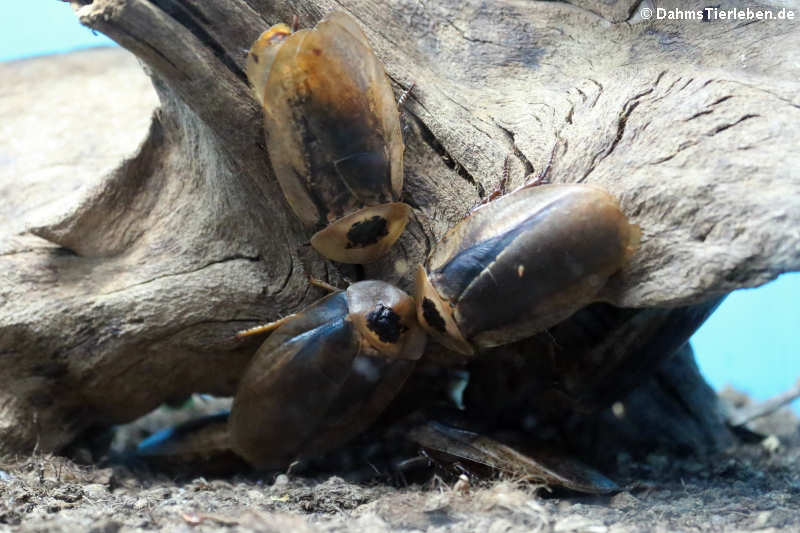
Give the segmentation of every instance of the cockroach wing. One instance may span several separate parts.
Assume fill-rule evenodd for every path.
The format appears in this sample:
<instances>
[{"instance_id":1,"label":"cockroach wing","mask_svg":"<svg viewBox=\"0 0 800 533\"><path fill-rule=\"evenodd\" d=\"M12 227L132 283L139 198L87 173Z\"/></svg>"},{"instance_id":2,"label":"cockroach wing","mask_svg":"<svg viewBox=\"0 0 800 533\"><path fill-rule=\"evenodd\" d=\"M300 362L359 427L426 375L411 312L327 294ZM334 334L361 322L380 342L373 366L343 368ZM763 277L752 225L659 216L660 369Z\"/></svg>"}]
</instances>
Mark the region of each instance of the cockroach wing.
<instances>
[{"instance_id":1,"label":"cockroach wing","mask_svg":"<svg viewBox=\"0 0 800 533\"><path fill-rule=\"evenodd\" d=\"M385 137L385 145L388 149L392 190L395 198L400 198L403 182L403 161L404 147L397 103L383 67L372 51L367 38L352 18L342 12L333 12L325 19L333 26L339 26L357 39L370 51L369 58L368 75L374 80L367 90L367 94L371 109L375 110L382 123L382 127Z\"/></svg>"},{"instance_id":2,"label":"cockroach wing","mask_svg":"<svg viewBox=\"0 0 800 533\"><path fill-rule=\"evenodd\" d=\"M276 467L285 466L295 459L304 444L313 434L324 419L326 406L333 402L347 376L351 361L359 349L353 326L346 319L348 306L342 292L332 295L301 313L295 319L280 327L262 344L239 383L229 422L233 449L250 462L261 467Z\"/></svg>"},{"instance_id":3,"label":"cockroach wing","mask_svg":"<svg viewBox=\"0 0 800 533\"><path fill-rule=\"evenodd\" d=\"M252 464L266 468L285 467L297 458L318 455L333 449L359 434L370 425L397 393L415 366L415 360L385 357L367 346L354 322L345 292L336 292L298 314L296 318L279 327L259 349L239 384L231 412L229 425L233 449ZM418 347L417 359L424 348L423 344Z\"/></svg>"},{"instance_id":4,"label":"cockroach wing","mask_svg":"<svg viewBox=\"0 0 800 533\"><path fill-rule=\"evenodd\" d=\"M614 482L595 469L556 449L541 446L529 450L530 455L524 454L511 447L486 436L434 422L429 422L410 431L409 438L424 447L467 461L477 463L522 479L591 494L607 494L619 491L620 487Z\"/></svg>"},{"instance_id":5,"label":"cockroach wing","mask_svg":"<svg viewBox=\"0 0 800 533\"><path fill-rule=\"evenodd\" d=\"M624 265L638 245L639 228L630 224L611 195L599 188L583 185L547 185L521 190L484 206L446 235L433 251L426 264L432 283L453 308L455 319L463 336L483 347L496 346L524 338L559 322L592 301L611 275Z\"/></svg>"},{"instance_id":6,"label":"cockroach wing","mask_svg":"<svg viewBox=\"0 0 800 533\"><path fill-rule=\"evenodd\" d=\"M382 67L354 22L342 13L334 13L311 30L302 30L288 37L275 57L264 92L265 126L267 145L276 175L292 208L303 222L310 226L322 226L363 206L390 202L398 196L402 185L402 142L399 117L391 88Z\"/></svg>"}]
</instances>

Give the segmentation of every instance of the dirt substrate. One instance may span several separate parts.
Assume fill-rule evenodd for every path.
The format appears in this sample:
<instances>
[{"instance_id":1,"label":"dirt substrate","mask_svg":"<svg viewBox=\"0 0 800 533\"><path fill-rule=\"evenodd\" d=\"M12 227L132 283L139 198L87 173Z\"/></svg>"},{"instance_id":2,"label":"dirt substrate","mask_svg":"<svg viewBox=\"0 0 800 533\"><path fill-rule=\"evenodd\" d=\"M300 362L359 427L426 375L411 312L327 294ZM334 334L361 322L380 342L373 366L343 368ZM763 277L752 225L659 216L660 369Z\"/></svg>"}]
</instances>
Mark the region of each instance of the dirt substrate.
<instances>
[{"instance_id":1,"label":"dirt substrate","mask_svg":"<svg viewBox=\"0 0 800 533\"><path fill-rule=\"evenodd\" d=\"M651 456L641 463L631 463L622 455L617 480L629 483L627 491L605 497L555 493L509 479L473 481L471 486L447 484L436 478L426 483L399 488L377 482L367 485L349 483L338 477L312 479L282 475L177 481L160 474L144 474L120 465L104 468L79 466L65 458L36 456L0 464L0 531L88 531L99 532L134 531L288 531L311 532L354 531L484 531L494 533L518 531L568 532L705 531L759 531L800 530L800 421L786 410L759 422L755 428L771 436L765 442L741 445L707 461Z\"/></svg>"}]
</instances>

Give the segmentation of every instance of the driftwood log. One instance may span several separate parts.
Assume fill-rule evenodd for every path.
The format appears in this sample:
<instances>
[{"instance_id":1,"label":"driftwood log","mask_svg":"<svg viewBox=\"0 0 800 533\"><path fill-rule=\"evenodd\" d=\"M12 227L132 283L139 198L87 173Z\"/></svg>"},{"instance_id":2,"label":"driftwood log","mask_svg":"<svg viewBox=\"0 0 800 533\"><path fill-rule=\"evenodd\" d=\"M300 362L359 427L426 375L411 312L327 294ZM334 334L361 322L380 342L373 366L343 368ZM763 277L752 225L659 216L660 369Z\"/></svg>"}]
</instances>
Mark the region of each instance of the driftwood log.
<instances>
[{"instance_id":1,"label":"driftwood log","mask_svg":"<svg viewBox=\"0 0 800 533\"><path fill-rule=\"evenodd\" d=\"M83 162L44 166L3 163L0 239L0 453L60 449L87 428L133 420L166 400L196 391L230 396L256 344L232 341L235 331L301 309L321 295L306 283L309 275L340 284L357 273L325 261L308 247L308 235L290 212L274 178L264 146L261 112L247 85L242 66L250 43L269 25L299 16L300 26L311 26L332 9L346 10L361 24L398 92L417 82L406 106L405 199L416 213L392 255L366 267L364 274L410 288L412 270L438 238L498 183L505 155L512 154L512 187L542 168L555 146L552 181L596 183L618 196L626 213L643 228L643 243L632 264L611 283L604 297L612 304L628 307L667 307L702 303L738 288L759 285L800 266L800 42L797 21L698 20L692 21L643 20L641 6L632 1L516 2L327 1L72 0L80 22L111 37L139 58L161 102L137 151L114 167L84 142L82 131L63 131L36 146L46 153L54 143L71 147ZM111 139L130 139L142 126L92 118L91 100L30 103L55 114L78 108ZM3 115L24 124L23 109L3 108ZM30 80L64 83L41 72ZM691 352L682 351L679 360L691 367ZM684 2L682 8L703 9L703 3ZM722 1L721 11L737 3Z\"/></svg>"}]
</instances>

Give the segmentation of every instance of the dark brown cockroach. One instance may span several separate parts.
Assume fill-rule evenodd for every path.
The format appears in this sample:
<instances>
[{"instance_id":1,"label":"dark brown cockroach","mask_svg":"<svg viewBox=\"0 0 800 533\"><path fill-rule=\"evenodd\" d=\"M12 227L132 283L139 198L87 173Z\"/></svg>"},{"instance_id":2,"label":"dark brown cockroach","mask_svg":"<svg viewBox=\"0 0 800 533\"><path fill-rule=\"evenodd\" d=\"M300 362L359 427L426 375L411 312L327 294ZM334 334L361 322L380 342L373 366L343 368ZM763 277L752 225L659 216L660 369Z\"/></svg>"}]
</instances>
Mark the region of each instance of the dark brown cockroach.
<instances>
[{"instance_id":1,"label":"dark brown cockroach","mask_svg":"<svg viewBox=\"0 0 800 533\"><path fill-rule=\"evenodd\" d=\"M401 290L381 281L363 281L329 295L296 315L284 319L259 349L239 384L230 415L229 425L233 450L256 466L268 468L287 466L294 458L318 455L339 446L368 427L403 385L425 348L426 335L416 322L414 300Z\"/></svg>"},{"instance_id":2,"label":"dark brown cockroach","mask_svg":"<svg viewBox=\"0 0 800 533\"><path fill-rule=\"evenodd\" d=\"M278 24L265 31L252 46L247 59L247 76L264 111L266 142L273 169L286 198L294 213L307 227L318 230L311 238L311 245L327 258L344 263L365 263L376 260L390 248L403 231L411 211L408 205L399 201L403 182L403 143L397 103L384 70L363 33L352 18L341 12L332 12L314 28L294 32L285 24Z\"/></svg>"},{"instance_id":3,"label":"dark brown cockroach","mask_svg":"<svg viewBox=\"0 0 800 533\"><path fill-rule=\"evenodd\" d=\"M525 187L482 206L449 231L431 252L425 263L418 268L416 291L419 321L433 337L446 346L469 356L478 348L498 346L528 337L565 319L581 308L593 302L609 277L623 266L638 246L640 235L639 227L629 223L615 198L601 188L588 185L561 184Z\"/></svg>"}]
</instances>

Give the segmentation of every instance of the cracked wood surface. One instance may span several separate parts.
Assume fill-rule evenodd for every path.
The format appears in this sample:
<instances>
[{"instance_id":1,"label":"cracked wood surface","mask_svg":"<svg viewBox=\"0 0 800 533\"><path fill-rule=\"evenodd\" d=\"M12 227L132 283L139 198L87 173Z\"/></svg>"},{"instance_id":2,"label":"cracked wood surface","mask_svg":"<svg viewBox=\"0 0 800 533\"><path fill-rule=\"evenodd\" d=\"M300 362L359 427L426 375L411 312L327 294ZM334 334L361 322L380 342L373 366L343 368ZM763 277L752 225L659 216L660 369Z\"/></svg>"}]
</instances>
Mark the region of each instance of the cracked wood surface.
<instances>
[{"instance_id":1,"label":"cracked wood surface","mask_svg":"<svg viewBox=\"0 0 800 533\"><path fill-rule=\"evenodd\" d=\"M438 238L498 183L505 155L513 154L511 188L541 169L556 146L551 180L600 184L619 197L626 213L643 228L643 244L631 265L611 282L604 297L618 305L637 307L693 304L740 287L757 285L800 266L800 147L799 34L796 21L638 22L633 2L534 2L312 1L301 4L252 0L198 3L181 0L75 0L73 4L82 23L107 34L139 57L151 77L160 106L116 50L3 65L3 139L27 139L28 143L4 147L0 185L8 201L0 207L0 355L0 453L30 448L59 449L85 427L133 419L168 398L194 391L230 394L257 341L240 344L230 338L236 330L300 309L322 295L305 282L309 274L341 285L357 272L324 261L308 247L308 235L292 216L271 173L264 146L261 113L246 84L243 68L246 49L264 28L298 14L301 26L311 26L333 8L346 10L361 24L397 91L417 82L406 106L405 200L416 209L412 221L391 256L365 267L365 274L411 288L412 270Z\"/></svg>"}]
</instances>

